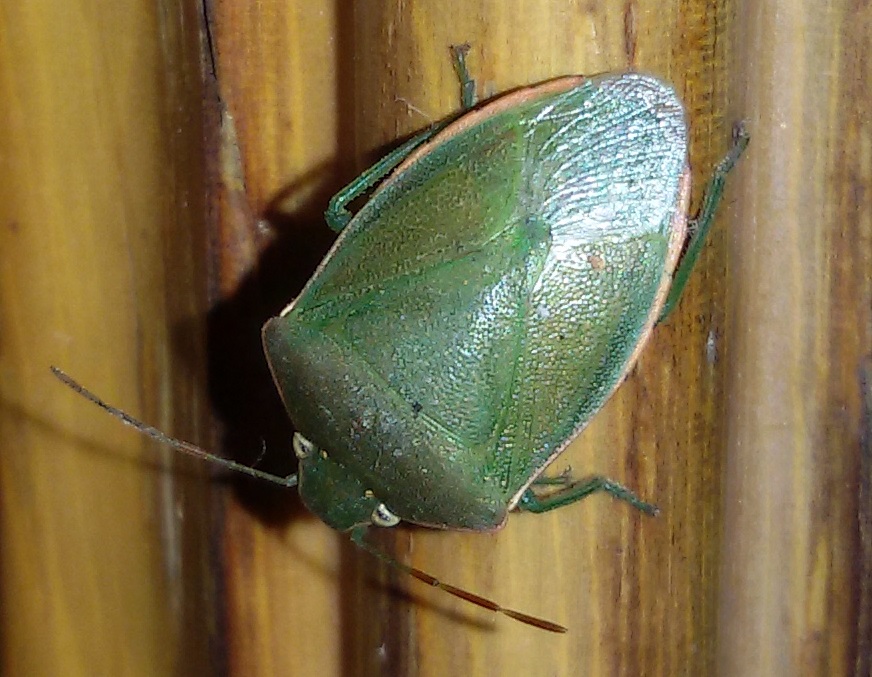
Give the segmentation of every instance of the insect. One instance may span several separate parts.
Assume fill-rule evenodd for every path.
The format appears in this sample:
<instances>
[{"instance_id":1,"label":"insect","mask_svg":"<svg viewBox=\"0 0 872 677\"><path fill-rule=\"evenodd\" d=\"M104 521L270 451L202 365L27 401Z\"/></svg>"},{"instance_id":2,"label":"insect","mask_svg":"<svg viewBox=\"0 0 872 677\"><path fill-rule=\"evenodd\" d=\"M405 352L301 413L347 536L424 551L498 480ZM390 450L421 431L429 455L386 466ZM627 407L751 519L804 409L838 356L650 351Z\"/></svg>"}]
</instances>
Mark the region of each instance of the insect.
<instances>
[{"instance_id":1,"label":"insect","mask_svg":"<svg viewBox=\"0 0 872 677\"><path fill-rule=\"evenodd\" d=\"M299 460L299 473L284 479L219 458L221 465L298 489L304 504L331 527L350 534L354 542L407 573L466 600L546 630L565 631L561 625L505 608L389 558L364 540L368 526L391 527L402 521L435 528L486 531L502 528L510 511L546 512L603 490L652 515L656 509L616 482L598 476L584 481L539 477L624 381L655 325L678 301L710 226L727 175L746 146L749 137L739 127L731 151L716 168L698 214L688 230L689 173L685 111L671 87L654 78L634 73L562 78L510 93L475 108L474 85L466 66L466 47L453 48L465 108L472 110L409 141L357 178L331 201L325 219L340 236L299 296L263 329L264 348L276 385L296 430L292 446ZM60 379L125 422L176 448L216 461L213 455L166 435L108 405L57 370ZM366 204L352 217L346 205L378 185Z\"/></svg>"}]
</instances>

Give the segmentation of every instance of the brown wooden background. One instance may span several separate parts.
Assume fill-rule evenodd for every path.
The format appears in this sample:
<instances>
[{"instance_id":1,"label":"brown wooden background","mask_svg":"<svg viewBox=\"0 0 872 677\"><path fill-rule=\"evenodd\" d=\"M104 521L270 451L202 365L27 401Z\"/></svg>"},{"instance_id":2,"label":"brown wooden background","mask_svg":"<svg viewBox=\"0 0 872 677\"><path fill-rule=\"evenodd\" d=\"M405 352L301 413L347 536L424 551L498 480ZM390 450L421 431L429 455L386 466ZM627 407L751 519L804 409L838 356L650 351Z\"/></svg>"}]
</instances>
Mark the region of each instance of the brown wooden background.
<instances>
[{"instance_id":1,"label":"brown wooden background","mask_svg":"<svg viewBox=\"0 0 872 677\"><path fill-rule=\"evenodd\" d=\"M870 450L872 323L872 99L867 58L872 46L872 7L865 3L755 0L442 0L438 2L217 0L204 7L175 0L32 0L4 5L0 18L0 670L9 675L812 675L867 675L870 671ZM266 375L259 347L259 324L296 294L332 239L320 218L328 196L394 140L455 111L459 97L447 45L472 42L471 66L483 91L497 92L564 74L635 68L673 81L689 109L695 194L727 146L732 122L747 119L753 143L733 177L710 244L679 311L658 331L635 373L555 468L608 473L659 503L663 515L647 519L603 496L546 516L518 515L497 535L462 535L402 530L382 537L385 548L448 581L570 626L566 636L553 636L490 615L392 575L302 510L294 494L220 477L140 439L53 381L47 366L58 363L111 401L170 431L251 463L267 443L264 468L290 472L290 431Z\"/></svg>"}]
</instances>

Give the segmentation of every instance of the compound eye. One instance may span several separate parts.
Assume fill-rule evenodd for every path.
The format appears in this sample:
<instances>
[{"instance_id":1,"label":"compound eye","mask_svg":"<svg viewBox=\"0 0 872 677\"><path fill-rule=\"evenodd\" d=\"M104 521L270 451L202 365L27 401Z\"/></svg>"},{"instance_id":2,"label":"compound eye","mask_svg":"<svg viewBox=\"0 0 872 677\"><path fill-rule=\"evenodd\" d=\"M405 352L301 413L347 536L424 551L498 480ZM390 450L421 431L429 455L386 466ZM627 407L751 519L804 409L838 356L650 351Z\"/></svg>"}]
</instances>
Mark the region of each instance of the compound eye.
<instances>
[{"instance_id":1,"label":"compound eye","mask_svg":"<svg viewBox=\"0 0 872 677\"><path fill-rule=\"evenodd\" d=\"M317 447L310 441L298 432L295 432L293 438L292 444L294 452L298 459L305 459L317 452Z\"/></svg>"},{"instance_id":2,"label":"compound eye","mask_svg":"<svg viewBox=\"0 0 872 677\"><path fill-rule=\"evenodd\" d=\"M399 517L390 511L383 503L379 503L372 512L371 517L371 521L375 526L382 527L392 527L397 525L401 521Z\"/></svg>"}]
</instances>

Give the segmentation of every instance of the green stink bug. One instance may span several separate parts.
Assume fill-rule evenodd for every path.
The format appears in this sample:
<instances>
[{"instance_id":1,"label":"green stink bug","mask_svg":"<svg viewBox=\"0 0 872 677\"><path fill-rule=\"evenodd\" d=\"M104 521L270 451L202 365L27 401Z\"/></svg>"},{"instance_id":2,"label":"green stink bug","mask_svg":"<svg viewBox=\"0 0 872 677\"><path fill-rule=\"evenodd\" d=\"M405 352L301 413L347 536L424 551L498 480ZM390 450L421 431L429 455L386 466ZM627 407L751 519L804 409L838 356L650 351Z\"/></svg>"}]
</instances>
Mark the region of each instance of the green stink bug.
<instances>
[{"instance_id":1,"label":"green stink bug","mask_svg":"<svg viewBox=\"0 0 872 677\"><path fill-rule=\"evenodd\" d=\"M386 558L363 540L368 525L391 527L402 521L437 528L482 531L500 529L512 509L542 512L568 504L602 489L652 514L655 509L615 482L597 477L581 483L540 478L542 472L583 428L631 370L654 325L677 301L708 230L727 174L748 142L743 132L715 172L688 243L687 127L683 107L671 87L649 76L626 72L589 78L565 77L505 95L411 140L371 168L334 198L325 216L340 236L299 296L263 329L264 349L281 397L297 430L292 445L300 463L297 475L282 479L221 459L219 464L298 489L305 505L331 527L349 532L356 543L418 578L475 603L545 629L563 631L561 626L504 608ZM64 381L126 422L185 451L216 460L207 453L166 436L111 407L56 371ZM467 109L475 105L462 49L454 50ZM379 183L377 190L353 217L345 205ZM557 491L538 493L533 487L561 483Z\"/></svg>"}]
</instances>

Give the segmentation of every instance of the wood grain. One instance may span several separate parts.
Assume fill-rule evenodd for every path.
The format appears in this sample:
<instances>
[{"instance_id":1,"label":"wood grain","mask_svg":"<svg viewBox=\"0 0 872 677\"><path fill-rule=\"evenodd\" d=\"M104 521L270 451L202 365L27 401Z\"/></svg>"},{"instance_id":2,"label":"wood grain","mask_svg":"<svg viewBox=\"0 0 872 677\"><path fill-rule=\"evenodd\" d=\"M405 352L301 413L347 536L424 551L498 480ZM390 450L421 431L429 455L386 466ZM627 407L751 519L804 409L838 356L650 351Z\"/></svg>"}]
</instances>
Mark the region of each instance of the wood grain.
<instances>
[{"instance_id":1,"label":"wood grain","mask_svg":"<svg viewBox=\"0 0 872 677\"><path fill-rule=\"evenodd\" d=\"M204 240L204 189L198 13L171 3L126 2L110 3L39 1L6 5L0 15L0 388L0 597L0 673L12 675L145 675L198 673L206 669L212 612L203 484L190 472L174 473L175 455L145 442L62 386L48 371L51 364L61 366L114 402L167 429L195 440L206 411L203 384Z\"/></svg>"},{"instance_id":2,"label":"wood grain","mask_svg":"<svg viewBox=\"0 0 872 677\"><path fill-rule=\"evenodd\" d=\"M476 610L425 587L389 575L345 542L321 544L313 539L321 526L295 517L285 529L242 526L250 512L231 517L229 575L233 625L231 671L240 674L398 674L628 674L706 674L715 663L722 433L723 362L712 361L710 343L722 338L724 275L712 261L724 260L722 226L681 311L658 335L636 374L555 469L571 466L579 476L601 471L628 483L661 504L663 516L649 520L602 496L550 516L515 516L503 532L491 536L402 530L381 540L396 556L446 580L519 609L563 622L571 628L568 637L549 636ZM447 46L468 40L474 46L469 60L483 93L492 93L566 74L635 68L672 80L687 103L692 129L692 161L700 184L728 144L732 119L726 117L729 12L699 5L606 3L568 6L564 3L446 3L432 6L380 3L340 7L335 16L336 133L341 149L339 171L347 181L392 142L456 111L459 93ZM238 115L253 118L275 115L268 110L253 111L257 97L226 96ZM267 152L286 141L259 133L239 143ZM246 179L261 176L270 160L249 152ZM237 65L228 67L258 81L264 75ZM321 70L298 74L318 82L327 75ZM249 183L248 196L270 193ZM279 8L268 24L286 23ZM326 595L321 586L333 584L335 593ZM238 86L222 80L225 93Z\"/></svg>"},{"instance_id":3,"label":"wood grain","mask_svg":"<svg viewBox=\"0 0 872 677\"><path fill-rule=\"evenodd\" d=\"M863 457L865 359L872 353L872 228L869 99L870 12L863 4L684 0L443 0L439 2L213 2L204 8L165 0L157 6L126 0L108 11L83 1L36 0L0 14L0 289L0 670L7 674L461 675L861 675L869 672L869 562L868 449ZM394 142L457 110L459 93L447 46L471 42L470 66L484 96L562 75L634 68L670 80L686 103L691 131L692 203L727 146L733 122L746 119L753 142L732 177L711 238L679 309L655 334L636 371L553 470L609 474L658 504L663 513L652 520L602 495L545 516L515 515L497 535L457 534L401 529L378 534L385 550L451 583L569 626L568 635L550 635L492 615L389 572L304 511L294 494L246 482L218 482L206 493L194 465L172 473L172 454L151 448L51 380L47 366L57 362L109 400L156 424L277 473L291 472L290 429L265 370L258 327L297 293L333 239L320 217L329 196ZM206 407L211 407L219 435L205 433Z\"/></svg>"},{"instance_id":4,"label":"wood grain","mask_svg":"<svg viewBox=\"0 0 872 677\"><path fill-rule=\"evenodd\" d=\"M731 346L726 408L727 453L718 664L723 675L746 675L751 664L763 674L868 674L868 656L859 655L858 646L869 647L868 624L861 637L860 576L869 572L868 556L859 548L858 488L861 482L862 366L872 342L872 219L869 187L872 183L869 66L866 57L872 37L872 10L844 2L823 6L795 2L781 4L747 3L738 32L745 37L737 54L745 69L731 78L754 135L754 149L738 178L735 226L728 251L730 266L727 340Z\"/></svg>"}]
</instances>

